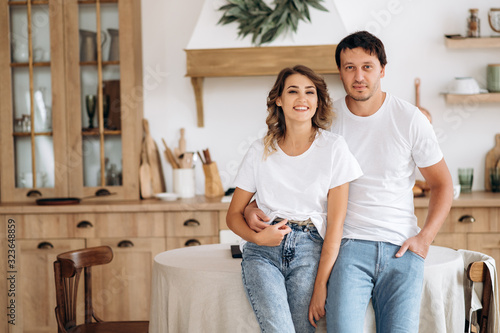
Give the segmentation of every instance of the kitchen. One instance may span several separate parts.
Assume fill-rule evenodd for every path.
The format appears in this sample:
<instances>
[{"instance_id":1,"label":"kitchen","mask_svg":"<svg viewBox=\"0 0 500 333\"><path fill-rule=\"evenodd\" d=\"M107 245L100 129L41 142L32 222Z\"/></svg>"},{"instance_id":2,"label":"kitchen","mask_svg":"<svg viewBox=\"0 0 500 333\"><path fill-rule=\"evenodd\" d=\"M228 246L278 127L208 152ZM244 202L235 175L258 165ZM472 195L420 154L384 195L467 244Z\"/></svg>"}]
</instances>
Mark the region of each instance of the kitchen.
<instances>
[{"instance_id":1,"label":"kitchen","mask_svg":"<svg viewBox=\"0 0 500 333\"><path fill-rule=\"evenodd\" d=\"M482 88L486 88L486 65L499 63L498 48L454 49L445 46L445 34L465 34L468 10L473 7L479 8L482 36L499 35L490 29L487 16L488 10L499 5L490 0L479 3L464 0L427 3L409 1L362 1L354 6L338 0L323 1L330 13L311 11L312 23L308 25L302 23L296 35L277 39L271 46L289 45L336 44L346 33L359 29L367 29L377 34L386 44L388 59L387 74L383 81L383 89L411 102L415 101L415 77L421 80L421 104L431 112L435 129L455 183L458 184L458 167L474 167L473 191L482 192L484 187L486 153L495 145L494 135L500 132L500 115L497 103L447 104L444 94L455 77L468 76L475 78ZM212 158L216 162L224 190L229 188L242 158L249 144L264 133L265 97L274 80L273 76L205 78L203 91L204 127L198 127L195 96L190 79L186 75L186 49L217 47L251 47L248 38L244 40L237 39L235 26L197 26L204 7L218 8L224 1L190 0L189 7L182 1L155 2L146 0L141 2L142 34L142 68L144 93L143 116L149 120L150 133L160 147L163 138L170 147L177 147L180 136L180 128L184 128L188 151L200 151L209 147ZM140 235L140 229L149 229L154 231L143 231L142 237L165 233L165 227L148 223L148 228L136 226L131 216L124 219ZM343 96L343 89L335 74L325 75L333 98ZM172 168L161 154L162 167L168 193L173 190ZM202 164L196 164L196 194L203 194L205 186ZM498 208L479 207L480 219L498 219ZM163 220L153 204L147 204L138 210L143 213L150 213L153 221ZM223 221L224 204L216 204L217 216L212 212L207 213L211 220ZM89 215L81 205L71 211L82 216ZM417 199L417 209L425 209L425 198ZM498 199L487 197L486 206L494 204L498 207ZM69 213L69 208L54 208L54 216L59 212ZM218 238L211 230L206 237L215 242ZM86 237L92 238L96 231L83 230ZM448 225L442 232L451 233L458 231ZM203 16L204 20L214 23L213 17ZM93 212L104 213L109 207ZM64 225L65 220L58 217L60 225ZM206 209L206 204L200 203L201 210ZM170 215L165 219L174 221L174 217ZM53 306L46 312L53 314ZM194 32L203 33L197 37Z\"/></svg>"}]
</instances>

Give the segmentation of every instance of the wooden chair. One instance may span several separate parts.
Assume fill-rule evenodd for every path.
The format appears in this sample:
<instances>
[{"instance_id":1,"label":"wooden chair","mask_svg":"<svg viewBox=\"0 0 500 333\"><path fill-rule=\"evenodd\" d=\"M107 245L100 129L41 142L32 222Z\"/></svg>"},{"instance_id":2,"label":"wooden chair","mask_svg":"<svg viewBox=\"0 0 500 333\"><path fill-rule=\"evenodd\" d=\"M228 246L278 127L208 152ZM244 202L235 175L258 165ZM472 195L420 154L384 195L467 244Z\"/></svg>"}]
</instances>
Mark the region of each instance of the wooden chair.
<instances>
[{"instance_id":1,"label":"wooden chair","mask_svg":"<svg viewBox=\"0 0 500 333\"><path fill-rule=\"evenodd\" d=\"M469 264L467 271L467 275L468 279L474 282L483 282L483 291L481 299L482 309L478 310L478 315L477 315L480 332L487 332L488 322L488 317L490 308L490 304L492 295L492 282L489 270L485 262L476 261Z\"/></svg>"},{"instance_id":2,"label":"wooden chair","mask_svg":"<svg viewBox=\"0 0 500 333\"><path fill-rule=\"evenodd\" d=\"M102 332L111 333L144 333L148 332L149 321L136 321L104 322L94 313L92 302L91 266L107 264L113 259L113 253L111 248L107 246L98 247L88 248L66 252L58 255L54 265L56 291L57 305L55 310L59 333L98 333ZM85 308L84 323L77 325L76 320L77 299L79 280L83 272L85 290L84 294L85 304Z\"/></svg>"}]
</instances>

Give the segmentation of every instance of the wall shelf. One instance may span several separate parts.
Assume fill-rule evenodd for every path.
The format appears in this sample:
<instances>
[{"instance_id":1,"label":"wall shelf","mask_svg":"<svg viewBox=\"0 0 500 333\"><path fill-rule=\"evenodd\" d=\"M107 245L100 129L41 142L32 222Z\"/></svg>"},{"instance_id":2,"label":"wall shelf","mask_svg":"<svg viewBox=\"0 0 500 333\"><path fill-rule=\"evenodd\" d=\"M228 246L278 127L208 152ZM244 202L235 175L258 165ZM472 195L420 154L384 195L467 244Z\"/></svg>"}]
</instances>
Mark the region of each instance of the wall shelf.
<instances>
[{"instance_id":1,"label":"wall shelf","mask_svg":"<svg viewBox=\"0 0 500 333\"><path fill-rule=\"evenodd\" d=\"M219 49L195 49L185 50L186 54L187 77L191 77L191 81L195 94L197 110L197 127L204 127L203 104L203 82L205 77L226 77L249 76L273 76L278 74L284 67L302 64L307 66L321 74L337 74L338 72L334 57L336 45L330 44L328 45L296 46L268 47L233 48Z\"/></svg>"},{"instance_id":2,"label":"wall shelf","mask_svg":"<svg viewBox=\"0 0 500 333\"><path fill-rule=\"evenodd\" d=\"M448 104L464 104L489 103L496 103L500 102L500 93L484 93L482 94L465 95L449 94L445 94L445 99Z\"/></svg>"},{"instance_id":3,"label":"wall shelf","mask_svg":"<svg viewBox=\"0 0 500 333\"><path fill-rule=\"evenodd\" d=\"M483 37L477 38L455 37L445 37L445 41L446 47L451 48L459 49L482 48L500 48L500 37Z\"/></svg>"}]
</instances>

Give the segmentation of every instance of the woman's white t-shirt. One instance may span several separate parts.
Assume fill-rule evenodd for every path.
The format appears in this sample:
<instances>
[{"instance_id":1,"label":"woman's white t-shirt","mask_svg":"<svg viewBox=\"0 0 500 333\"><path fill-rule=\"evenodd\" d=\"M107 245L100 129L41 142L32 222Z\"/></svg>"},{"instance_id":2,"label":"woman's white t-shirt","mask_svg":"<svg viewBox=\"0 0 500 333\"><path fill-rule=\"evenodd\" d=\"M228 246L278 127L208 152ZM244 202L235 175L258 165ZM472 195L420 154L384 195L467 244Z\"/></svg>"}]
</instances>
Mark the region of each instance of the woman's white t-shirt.
<instances>
[{"instance_id":1,"label":"woman's white t-shirt","mask_svg":"<svg viewBox=\"0 0 500 333\"><path fill-rule=\"evenodd\" d=\"M330 189L352 181L362 175L361 169L342 136L326 131L320 130L310 148L302 154L297 156L290 156L286 154L277 146L276 152L263 159L264 147L262 139L257 140L251 145L242 162L233 185L248 192L255 193L256 204L273 221L276 217L285 218L290 220L303 221L310 218L322 237L325 237L327 212L327 196Z\"/></svg>"}]
</instances>

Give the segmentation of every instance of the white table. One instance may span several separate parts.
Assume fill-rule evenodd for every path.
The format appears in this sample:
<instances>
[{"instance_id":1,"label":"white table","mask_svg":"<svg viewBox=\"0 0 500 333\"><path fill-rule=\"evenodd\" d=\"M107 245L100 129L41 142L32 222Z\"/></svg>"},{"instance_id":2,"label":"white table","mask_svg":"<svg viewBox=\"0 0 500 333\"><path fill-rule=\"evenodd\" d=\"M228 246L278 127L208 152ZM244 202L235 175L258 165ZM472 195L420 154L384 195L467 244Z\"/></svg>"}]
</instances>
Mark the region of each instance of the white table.
<instances>
[{"instance_id":1,"label":"white table","mask_svg":"<svg viewBox=\"0 0 500 333\"><path fill-rule=\"evenodd\" d=\"M256 319L244 292L241 276L241 259L232 259L229 244L215 244L173 250L161 253L155 257L153 269L150 327L150 333L182 332L187 333L260 332ZM463 332L465 314L463 281L464 273L464 262L460 253L448 248L431 246L425 265L424 282L420 315L420 332ZM367 309L364 332L375 332L375 325L373 309L371 305ZM321 320L317 332L326 332L325 320Z\"/></svg>"}]
</instances>

